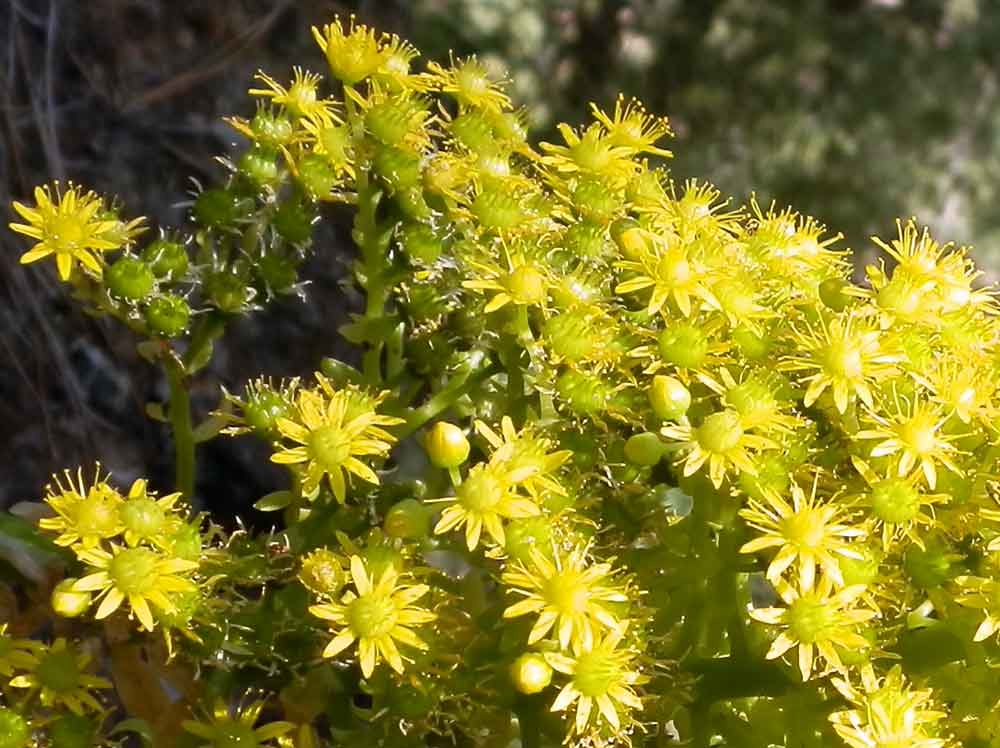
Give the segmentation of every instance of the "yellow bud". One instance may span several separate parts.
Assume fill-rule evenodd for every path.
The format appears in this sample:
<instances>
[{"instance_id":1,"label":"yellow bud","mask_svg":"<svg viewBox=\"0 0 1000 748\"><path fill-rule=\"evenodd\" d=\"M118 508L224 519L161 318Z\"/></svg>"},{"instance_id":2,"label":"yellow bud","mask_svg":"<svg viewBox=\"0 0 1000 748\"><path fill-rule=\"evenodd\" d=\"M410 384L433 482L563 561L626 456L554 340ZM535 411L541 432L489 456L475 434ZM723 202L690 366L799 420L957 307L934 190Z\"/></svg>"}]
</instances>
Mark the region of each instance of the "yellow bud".
<instances>
[{"instance_id":1,"label":"yellow bud","mask_svg":"<svg viewBox=\"0 0 1000 748\"><path fill-rule=\"evenodd\" d=\"M458 467L469 457L470 445L465 435L461 429L453 424L446 422L438 422L428 431L425 442L425 448L431 461L435 466L448 469Z\"/></svg>"},{"instance_id":2,"label":"yellow bud","mask_svg":"<svg viewBox=\"0 0 1000 748\"><path fill-rule=\"evenodd\" d=\"M61 617L72 618L82 615L90 606L92 597L91 593L75 591L72 586L79 580L68 577L55 586L51 596L52 609Z\"/></svg>"},{"instance_id":3,"label":"yellow bud","mask_svg":"<svg viewBox=\"0 0 1000 748\"><path fill-rule=\"evenodd\" d=\"M517 658L510 667L510 676L517 690L525 694L535 694L541 692L550 684L553 672L551 667L542 656L536 653L526 653Z\"/></svg>"}]
</instances>

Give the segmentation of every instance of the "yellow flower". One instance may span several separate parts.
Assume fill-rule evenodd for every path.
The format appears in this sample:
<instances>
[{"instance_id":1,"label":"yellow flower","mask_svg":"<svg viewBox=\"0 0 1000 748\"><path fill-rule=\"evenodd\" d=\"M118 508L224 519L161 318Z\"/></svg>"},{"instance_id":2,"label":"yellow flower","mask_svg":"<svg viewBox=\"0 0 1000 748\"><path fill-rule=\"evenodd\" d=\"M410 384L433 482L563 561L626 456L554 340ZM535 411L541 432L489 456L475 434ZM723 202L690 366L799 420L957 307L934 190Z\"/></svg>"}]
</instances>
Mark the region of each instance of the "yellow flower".
<instances>
[{"instance_id":1,"label":"yellow flower","mask_svg":"<svg viewBox=\"0 0 1000 748\"><path fill-rule=\"evenodd\" d=\"M740 514L750 526L763 534L742 546L741 553L755 553L765 549L778 548L777 552L769 564L766 578L776 584L784 572L796 564L800 589L813 588L817 567L838 586L844 586L838 556L861 559L861 555L852 549L846 540L863 536L865 531L846 522L848 516L844 506L829 501L824 503L816 500L818 477L808 498L797 483L791 483L791 504L772 491L763 490L763 500L751 498Z\"/></svg>"},{"instance_id":2,"label":"yellow flower","mask_svg":"<svg viewBox=\"0 0 1000 748\"><path fill-rule=\"evenodd\" d=\"M9 624L5 623L0 626L0 676L9 677L18 670L30 670L37 664L38 654L44 647L38 642L26 639L17 639L6 634Z\"/></svg>"},{"instance_id":3,"label":"yellow flower","mask_svg":"<svg viewBox=\"0 0 1000 748\"><path fill-rule=\"evenodd\" d=\"M183 511L183 507L175 506L182 495L179 491L159 498L147 491L147 480L140 479L133 482L126 500L119 504L118 508L124 539L129 546L136 546L143 542L165 549L169 544L180 523L179 513Z\"/></svg>"},{"instance_id":4,"label":"yellow flower","mask_svg":"<svg viewBox=\"0 0 1000 748\"><path fill-rule=\"evenodd\" d=\"M698 301L697 309L708 308L719 309L719 303L706 283L707 275L706 269L695 259L690 256L692 246L681 241L679 237L663 237L652 234L649 249L641 254L639 259L623 261L618 265L633 276L618 284L615 293L626 294L651 288L647 309L650 314L661 312L667 301L672 299L683 316L690 317L692 310L692 297Z\"/></svg>"},{"instance_id":5,"label":"yellow flower","mask_svg":"<svg viewBox=\"0 0 1000 748\"><path fill-rule=\"evenodd\" d=\"M65 708L80 716L87 711L101 711L102 707L91 691L98 689L109 689L113 685L103 678L90 674L87 670L91 657L68 648L65 638L59 638L49 647L41 650L29 673L20 675L12 679L9 684L13 688L29 689L29 697L38 692L42 706L49 708Z\"/></svg>"},{"instance_id":6,"label":"yellow flower","mask_svg":"<svg viewBox=\"0 0 1000 748\"><path fill-rule=\"evenodd\" d=\"M549 493L565 495L565 489L552 475L573 453L568 450L552 451L554 446L551 440L537 434L529 425L518 431L509 416L504 416L501 421L501 434L496 433L482 421L475 421L475 430L483 436L494 450L489 460L490 464L506 472L506 480L525 489L533 498L538 499Z\"/></svg>"},{"instance_id":7,"label":"yellow flower","mask_svg":"<svg viewBox=\"0 0 1000 748\"><path fill-rule=\"evenodd\" d=\"M844 669L835 646L850 648L866 648L871 643L856 631L856 626L879 615L873 610L856 607L856 603L866 590L864 585L852 585L833 593L833 579L823 575L817 584L812 588L796 587L779 581L775 586L787 608L754 608L748 612L753 619L771 625L782 626L785 630L775 639L766 656L767 660L778 658L794 647L798 647L798 664L804 682L811 677L817 652L825 659L829 667L838 670Z\"/></svg>"},{"instance_id":8,"label":"yellow flower","mask_svg":"<svg viewBox=\"0 0 1000 748\"><path fill-rule=\"evenodd\" d=\"M961 594L955 596L954 600L962 606L981 610L986 616L975 631L974 641L983 641L1000 631L1000 582L990 578L962 575L953 580L961 589Z\"/></svg>"},{"instance_id":9,"label":"yellow flower","mask_svg":"<svg viewBox=\"0 0 1000 748\"><path fill-rule=\"evenodd\" d=\"M255 701L245 706L241 704L232 709L228 703L220 700L215 705L211 713L203 720L183 720L182 725L184 730L208 742L200 744L205 748L223 748L227 746L243 745L256 747L282 736L294 729L294 723L283 721L275 721L259 727L254 727L265 705L264 701Z\"/></svg>"},{"instance_id":10,"label":"yellow flower","mask_svg":"<svg viewBox=\"0 0 1000 748\"><path fill-rule=\"evenodd\" d=\"M270 99L271 103L283 106L293 117L306 117L314 121L331 124L339 119L336 114L333 100L321 99L318 95L318 88L323 76L305 71L296 65L293 69L293 80L287 88L262 71L258 71L255 76L266 88L248 90L251 95Z\"/></svg>"},{"instance_id":11,"label":"yellow flower","mask_svg":"<svg viewBox=\"0 0 1000 748\"><path fill-rule=\"evenodd\" d=\"M376 409L388 393L372 395L352 386L338 391L323 375L317 373L318 388L297 390L295 401L295 410L288 418L277 418L277 428L281 436L298 444L271 455L274 463L295 465L304 463L303 490L308 497L316 496L321 480L325 475L337 500L342 503L346 501L345 471L373 484L379 484L379 477L372 468L357 458L370 456L385 457L396 439L381 427L402 424L401 419L376 413Z\"/></svg>"},{"instance_id":12,"label":"yellow flower","mask_svg":"<svg viewBox=\"0 0 1000 748\"><path fill-rule=\"evenodd\" d=\"M643 679L632 663L638 654L632 649L619 647L624 636L627 622L613 628L587 648L574 648L573 657L558 653L546 653L545 658L552 668L571 677L570 682L563 687L551 707L552 712L564 711L576 703L576 713L571 732L585 733L593 721L594 727L599 727L602 719L615 732L621 730L622 722L618 712L621 707L640 711L644 706L632 687Z\"/></svg>"},{"instance_id":13,"label":"yellow flower","mask_svg":"<svg viewBox=\"0 0 1000 748\"><path fill-rule=\"evenodd\" d=\"M871 409L875 409L870 383L884 380L896 372L895 364L901 357L886 350L880 333L856 315L847 314L828 321L822 320L819 330L810 327L806 333L796 333L796 339L804 354L790 356L781 363L783 370L815 372L802 379L809 384L802 402L810 407L828 387L832 390L834 403L839 413L844 413L855 396Z\"/></svg>"},{"instance_id":14,"label":"yellow flower","mask_svg":"<svg viewBox=\"0 0 1000 748\"><path fill-rule=\"evenodd\" d=\"M437 618L434 614L412 604L430 590L427 585L399 585L399 573L391 565L386 567L378 581L373 579L359 555L350 558L350 577L357 592L347 591L339 603L327 603L311 606L309 611L315 616L332 623L336 634L323 651L323 657L334 657L356 641L361 669L366 678L371 676L378 661L383 658L397 673L403 673L403 660L395 641L422 651L428 647L413 631L411 627L429 623Z\"/></svg>"},{"instance_id":15,"label":"yellow flower","mask_svg":"<svg viewBox=\"0 0 1000 748\"><path fill-rule=\"evenodd\" d=\"M171 596L177 593L189 593L196 589L195 583L183 575L198 569L198 562L169 557L148 548L140 547L123 549L112 545L112 552L94 548L78 552L78 557L90 567L90 573L77 581L72 587L75 592L99 592L100 605L94 617L100 620L108 617L127 601L131 610L130 617L135 616L146 631L154 630L154 619L150 604L166 614L176 611Z\"/></svg>"},{"instance_id":16,"label":"yellow flower","mask_svg":"<svg viewBox=\"0 0 1000 748\"><path fill-rule=\"evenodd\" d=\"M631 148L615 143L608 135L600 123L594 123L581 132L576 131L564 122L557 127L566 145L559 145L543 142L539 145L545 153L541 160L543 164L564 175L584 174L608 180L608 187L621 186L637 173L640 167L633 158L634 152Z\"/></svg>"},{"instance_id":17,"label":"yellow flower","mask_svg":"<svg viewBox=\"0 0 1000 748\"><path fill-rule=\"evenodd\" d=\"M466 59L452 62L451 66L447 68L433 62L428 63L429 74L436 77L441 91L452 96L464 108L470 108L496 112L501 112L511 108L511 101L503 90L503 81L498 83L490 79L487 69L473 56Z\"/></svg>"},{"instance_id":18,"label":"yellow flower","mask_svg":"<svg viewBox=\"0 0 1000 748\"><path fill-rule=\"evenodd\" d=\"M800 425L801 421L793 415L782 410L790 403L782 394L789 389L781 376L769 371L745 369L740 374L739 380L723 365L718 370L718 378L705 373L699 373L698 379L721 397L724 405L738 412L742 428L766 434L774 432L778 436L790 433Z\"/></svg>"},{"instance_id":19,"label":"yellow flower","mask_svg":"<svg viewBox=\"0 0 1000 748\"><path fill-rule=\"evenodd\" d=\"M386 54L375 31L364 25L355 25L355 19L352 14L346 30L339 17L335 18L333 23L325 25L322 29L316 27L312 28L313 37L326 56L332 73L347 86L353 86L376 72L385 62Z\"/></svg>"},{"instance_id":20,"label":"yellow flower","mask_svg":"<svg viewBox=\"0 0 1000 748\"><path fill-rule=\"evenodd\" d=\"M934 708L931 689L916 690L907 686L902 670L897 664L880 683L871 665L867 664L861 668L861 688L856 688L845 678L834 678L833 683L854 708L830 714L830 720L839 736L852 748L943 748L951 743L934 725L946 717L946 712Z\"/></svg>"},{"instance_id":21,"label":"yellow flower","mask_svg":"<svg viewBox=\"0 0 1000 748\"><path fill-rule=\"evenodd\" d=\"M516 493L503 466L489 465L475 465L466 478L457 488L455 496L435 500L451 504L444 509L434 530L435 534L442 534L464 524L467 546L470 551L478 546L483 529L497 545L503 546L506 541L502 519L521 519L540 514L541 510L536 503Z\"/></svg>"},{"instance_id":22,"label":"yellow flower","mask_svg":"<svg viewBox=\"0 0 1000 748\"><path fill-rule=\"evenodd\" d=\"M483 310L489 314L510 304L522 306L545 306L548 296L548 291L552 284L549 274L544 266L531 262L519 254L507 254L507 268L467 259L468 265L483 277L479 279L463 281L462 287L477 291L496 291Z\"/></svg>"},{"instance_id":23,"label":"yellow flower","mask_svg":"<svg viewBox=\"0 0 1000 748\"><path fill-rule=\"evenodd\" d=\"M870 488L861 498L862 504L868 507L876 529L881 528L883 550L887 551L894 540L904 537L923 549L922 529L933 525L933 505L946 502L950 499L948 494L924 494L917 488L918 472L908 477L896 476L881 477L861 459L853 457L851 462ZM931 513L924 512L924 508L931 508Z\"/></svg>"},{"instance_id":24,"label":"yellow flower","mask_svg":"<svg viewBox=\"0 0 1000 748\"><path fill-rule=\"evenodd\" d=\"M710 479L717 489L721 486L730 468L755 476L757 472L749 450L757 451L777 448L777 444L771 440L762 436L748 433L744 430L739 413L732 409L726 409L707 416L697 428L688 424L669 425L662 428L661 433L668 438L681 442L680 446L688 451L683 468L684 477L692 475L708 462Z\"/></svg>"},{"instance_id":25,"label":"yellow flower","mask_svg":"<svg viewBox=\"0 0 1000 748\"><path fill-rule=\"evenodd\" d=\"M122 532L120 510L123 499L118 492L100 477L100 466L96 467L93 485L86 487L81 468L77 471L75 483L72 474L67 470L61 478L53 475L54 481L46 489L45 502L55 511L57 516L40 519L38 523L41 529L59 533L53 542L62 546L74 546L81 549L95 548L102 540L109 540Z\"/></svg>"},{"instance_id":26,"label":"yellow flower","mask_svg":"<svg viewBox=\"0 0 1000 748\"><path fill-rule=\"evenodd\" d=\"M876 428L862 430L853 435L856 440L879 439L870 452L871 458L876 458L898 454L897 475L903 477L909 475L914 467L919 466L930 490L936 488L937 478L936 464L940 463L961 477L960 470L951 457L959 451L951 442L955 437L942 434L941 428L948 419L950 414L943 413L938 405L926 402L919 394L911 399L901 396L895 397L895 412L887 417L871 409L866 415L868 419L875 422Z\"/></svg>"},{"instance_id":27,"label":"yellow flower","mask_svg":"<svg viewBox=\"0 0 1000 748\"><path fill-rule=\"evenodd\" d=\"M667 118L650 115L639 101L634 99L627 101L620 93L615 104L614 114L608 115L592 102L590 106L593 116L604 126L609 141L614 145L630 148L636 153L646 153L668 158L672 157L672 152L655 146L656 142L664 137L672 135Z\"/></svg>"},{"instance_id":28,"label":"yellow flower","mask_svg":"<svg viewBox=\"0 0 1000 748\"><path fill-rule=\"evenodd\" d=\"M32 263L54 254L60 279L67 281L76 262L98 277L102 274L103 261L100 253L120 249L137 230L139 221L123 225L116 218L107 216L103 201L98 195L71 184L63 191L57 183L55 187L55 200L49 187L36 187L34 194L36 207L30 207L17 201L13 202L13 208L28 223L11 223L9 228L38 241L31 249L20 257L21 264Z\"/></svg>"},{"instance_id":29,"label":"yellow flower","mask_svg":"<svg viewBox=\"0 0 1000 748\"><path fill-rule=\"evenodd\" d=\"M841 233L821 239L826 230L824 226L811 217L803 216L789 209L778 211L773 202L765 213L754 194L750 202L753 218L750 231L740 238L745 242L747 252L771 270L794 282L804 290L809 287L815 294L817 274L822 274L823 278L843 276L847 267L845 251L836 250L829 248L844 237Z\"/></svg>"},{"instance_id":30,"label":"yellow flower","mask_svg":"<svg viewBox=\"0 0 1000 748\"><path fill-rule=\"evenodd\" d=\"M936 359L926 377L920 375L919 380L932 391L931 400L954 414L965 424L970 424L974 419L986 423L991 422L996 412L994 401L996 388L988 362L985 358L965 359L946 357Z\"/></svg>"},{"instance_id":31,"label":"yellow flower","mask_svg":"<svg viewBox=\"0 0 1000 748\"><path fill-rule=\"evenodd\" d=\"M628 598L622 588L609 583L613 574L611 563L592 563L585 549L579 547L567 552L555 548L551 559L535 548L531 548L528 562L514 562L502 575L503 583L525 598L505 609L502 617L506 619L537 613L538 617L529 635L528 644L534 644L548 635L554 629L561 647L566 650L571 644L576 651L588 650L594 645L596 634L602 629L614 629L620 624L610 606L627 602Z\"/></svg>"}]
</instances>

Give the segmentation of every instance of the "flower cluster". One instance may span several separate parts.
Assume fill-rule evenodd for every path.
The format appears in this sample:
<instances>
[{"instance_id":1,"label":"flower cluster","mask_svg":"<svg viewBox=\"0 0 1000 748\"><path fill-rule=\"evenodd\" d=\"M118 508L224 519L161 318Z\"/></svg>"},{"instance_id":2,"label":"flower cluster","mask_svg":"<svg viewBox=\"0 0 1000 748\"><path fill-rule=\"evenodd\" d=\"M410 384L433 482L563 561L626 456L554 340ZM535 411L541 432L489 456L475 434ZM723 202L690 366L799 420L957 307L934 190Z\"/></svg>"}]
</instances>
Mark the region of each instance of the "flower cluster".
<instances>
[{"instance_id":1,"label":"flower cluster","mask_svg":"<svg viewBox=\"0 0 1000 748\"><path fill-rule=\"evenodd\" d=\"M166 232L136 255L131 247L139 224L122 222L104 200L78 189L40 191L14 228L41 242L25 258L55 254L58 271L93 310L120 318L143 337L143 355L164 367L171 402L149 410L174 431L179 494L156 498L140 480L123 496L103 478L62 477L49 489L42 529L86 568L52 597L57 611L104 619L123 606L142 628L190 628L176 657L211 677L203 692L188 678L183 715L154 728L166 745L182 730L210 744L469 744L662 745L673 734L694 745L824 745L838 736L851 747L989 745L999 742L1000 529L997 371L1000 361L998 305L963 248L938 242L914 221L901 222L861 284L851 280L850 253L815 219L753 199L737 208L706 182L675 182L664 168L669 122L624 99L535 148L501 81L475 56L415 70L416 50L396 37L338 18L313 32L331 76L294 67L288 82L261 71L253 83L254 114L228 120L249 142L224 185L196 196L192 236ZM190 417L188 387L230 321L280 294L306 291L298 276L315 221L331 203L349 207L356 254L350 280L366 299L338 333L359 352L354 364L326 358L313 379L255 379L197 426ZM220 434L261 438L290 480L256 502L275 527L256 534L225 517L203 535L185 511L195 491L194 445ZM37 645L21 643L0 652L19 686L40 683Z\"/></svg>"},{"instance_id":2,"label":"flower cluster","mask_svg":"<svg viewBox=\"0 0 1000 748\"><path fill-rule=\"evenodd\" d=\"M102 476L98 467L92 481L85 480L81 469L75 476L68 472L49 486L45 500L56 515L38 522L42 529L58 534L54 542L69 547L86 567L82 578L65 581L55 592L53 603L60 613L80 616L95 602L100 602L94 615L97 620L107 618L126 603L130 618L135 618L144 630L153 631L157 616L162 621L176 612L175 596L196 594L197 587L192 577L199 567L201 547L197 525L191 525L184 515L179 492L158 498L148 488L145 479L136 480L124 497Z\"/></svg>"}]
</instances>

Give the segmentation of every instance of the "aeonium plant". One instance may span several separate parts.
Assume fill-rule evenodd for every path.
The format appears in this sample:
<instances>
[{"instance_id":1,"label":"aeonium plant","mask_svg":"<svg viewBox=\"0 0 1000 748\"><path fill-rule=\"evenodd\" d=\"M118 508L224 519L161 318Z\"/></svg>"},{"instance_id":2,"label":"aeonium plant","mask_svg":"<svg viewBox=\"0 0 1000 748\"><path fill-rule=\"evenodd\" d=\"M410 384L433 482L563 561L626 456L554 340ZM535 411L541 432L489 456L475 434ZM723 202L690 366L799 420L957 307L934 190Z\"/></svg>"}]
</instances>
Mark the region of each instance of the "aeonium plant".
<instances>
[{"instance_id":1,"label":"aeonium plant","mask_svg":"<svg viewBox=\"0 0 1000 748\"><path fill-rule=\"evenodd\" d=\"M91 465L69 470L47 486L37 532L58 549L65 577L50 593L56 628L32 616L0 628L0 747L114 745L140 740L155 746L587 746L624 745L913 747L1000 745L1000 599L997 405L998 307L963 248L939 243L913 222L902 222L861 285L850 281L849 253L813 219L773 206L732 207L706 182L673 183L665 167L668 121L623 98L581 127L561 126L562 143L530 144L522 115L475 57L417 69L417 51L398 38L338 18L314 32L330 75L294 68L288 83L261 72L250 90L257 110L228 122L250 142L223 183L196 196L189 225L150 236L118 204L73 183L39 187L10 227L33 240L21 262L48 260L88 312L117 318L137 336L142 354L166 373L171 399L162 413L176 449L176 486L158 494L143 479L124 487ZM300 273L315 224L333 203L352 210L355 254L349 278L364 295L364 308L339 332L358 349L360 366L326 358L314 375L278 381L256 374L202 423L194 423L187 392L230 322L288 293L305 293ZM255 533L194 511L197 443L240 435L265 441L288 483L256 504L274 515L274 531Z\"/></svg>"}]
</instances>

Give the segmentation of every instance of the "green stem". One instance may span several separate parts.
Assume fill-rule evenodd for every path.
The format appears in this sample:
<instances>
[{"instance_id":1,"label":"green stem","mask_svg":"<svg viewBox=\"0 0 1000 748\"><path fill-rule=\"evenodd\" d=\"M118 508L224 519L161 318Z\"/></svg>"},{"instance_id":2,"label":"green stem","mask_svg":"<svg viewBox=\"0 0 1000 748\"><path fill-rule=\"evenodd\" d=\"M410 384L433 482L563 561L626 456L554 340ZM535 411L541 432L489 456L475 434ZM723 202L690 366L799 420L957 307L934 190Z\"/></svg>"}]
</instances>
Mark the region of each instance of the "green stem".
<instances>
[{"instance_id":1,"label":"green stem","mask_svg":"<svg viewBox=\"0 0 1000 748\"><path fill-rule=\"evenodd\" d=\"M195 476L195 443L192 423L189 393L185 385L185 370L181 363L171 356L166 356L164 360L164 367L168 382L170 394L169 407L169 417L174 441L175 459L175 487L187 500L194 496Z\"/></svg>"},{"instance_id":2,"label":"green stem","mask_svg":"<svg viewBox=\"0 0 1000 748\"><path fill-rule=\"evenodd\" d=\"M480 383L497 373L499 367L495 364L490 364L480 369L458 375L420 407L411 410L406 416L406 422L397 433L397 438L402 439L419 429L425 424L450 407L462 396Z\"/></svg>"},{"instance_id":3,"label":"green stem","mask_svg":"<svg viewBox=\"0 0 1000 748\"><path fill-rule=\"evenodd\" d=\"M541 732L538 711L538 707L533 704L526 704L516 710L520 732L521 748L539 748L541 741Z\"/></svg>"}]
</instances>

